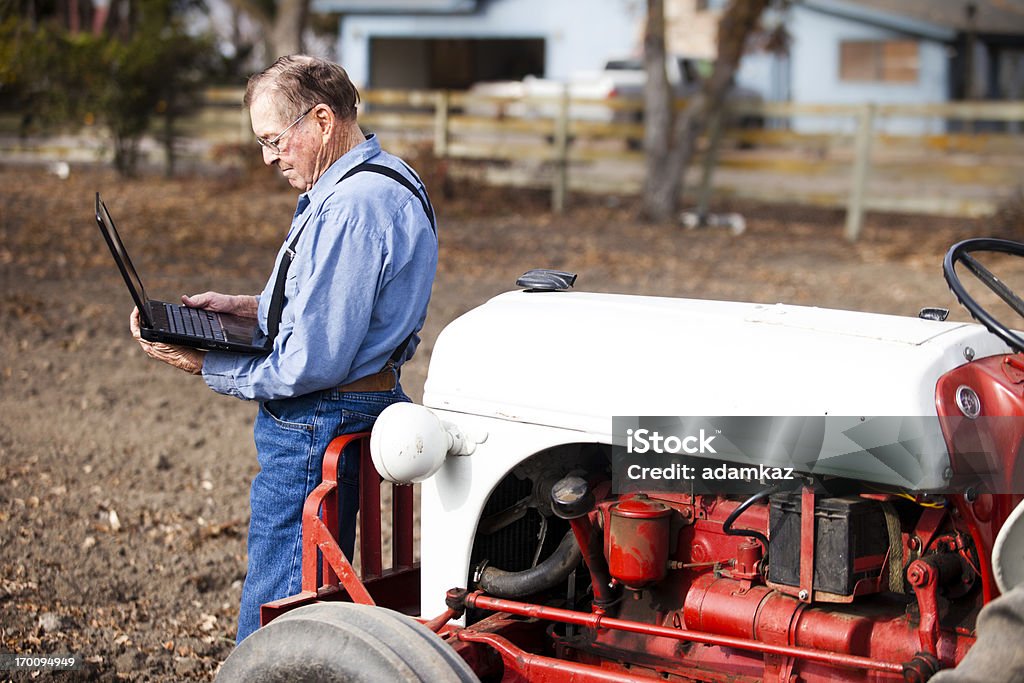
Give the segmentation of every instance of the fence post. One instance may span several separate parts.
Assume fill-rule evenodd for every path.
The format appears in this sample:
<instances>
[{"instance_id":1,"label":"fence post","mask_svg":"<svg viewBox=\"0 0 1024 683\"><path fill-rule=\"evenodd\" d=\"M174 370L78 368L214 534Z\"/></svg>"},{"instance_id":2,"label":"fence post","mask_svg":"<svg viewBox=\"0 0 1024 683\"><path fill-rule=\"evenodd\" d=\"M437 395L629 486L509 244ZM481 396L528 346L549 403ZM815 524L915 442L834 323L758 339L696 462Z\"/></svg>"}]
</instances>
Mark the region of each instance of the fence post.
<instances>
[{"instance_id":1,"label":"fence post","mask_svg":"<svg viewBox=\"0 0 1024 683\"><path fill-rule=\"evenodd\" d=\"M554 142L554 158L556 169L552 189L552 210L556 213L562 213L565 208L568 186L568 163L569 113L570 101L568 84L564 84L562 89L555 129Z\"/></svg>"},{"instance_id":2,"label":"fence post","mask_svg":"<svg viewBox=\"0 0 1024 683\"><path fill-rule=\"evenodd\" d=\"M698 190L697 205L697 214L700 227L704 227L707 223L713 189L713 175L717 165L722 135L722 111L715 111L708 123L708 145L702 160L702 170L701 183Z\"/></svg>"},{"instance_id":3,"label":"fence post","mask_svg":"<svg viewBox=\"0 0 1024 683\"><path fill-rule=\"evenodd\" d=\"M870 157L877 106L873 103L866 103L858 114L858 126L855 142L855 156L852 173L850 194L848 202L846 219L845 236L848 241L852 242L857 240L862 228L864 212L863 208L867 181L870 168Z\"/></svg>"},{"instance_id":4,"label":"fence post","mask_svg":"<svg viewBox=\"0 0 1024 683\"><path fill-rule=\"evenodd\" d=\"M448 154L448 128L449 106L449 94L447 90L442 90L435 93L434 145L434 155L438 158L445 158Z\"/></svg>"}]
</instances>

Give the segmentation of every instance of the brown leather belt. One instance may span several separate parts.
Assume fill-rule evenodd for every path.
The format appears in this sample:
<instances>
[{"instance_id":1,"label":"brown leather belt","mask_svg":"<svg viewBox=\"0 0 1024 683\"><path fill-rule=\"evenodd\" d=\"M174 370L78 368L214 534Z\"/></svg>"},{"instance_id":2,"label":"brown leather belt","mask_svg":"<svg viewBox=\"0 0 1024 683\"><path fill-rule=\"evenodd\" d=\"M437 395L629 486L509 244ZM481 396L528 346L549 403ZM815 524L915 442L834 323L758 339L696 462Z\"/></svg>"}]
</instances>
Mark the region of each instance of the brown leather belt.
<instances>
[{"instance_id":1,"label":"brown leather belt","mask_svg":"<svg viewBox=\"0 0 1024 683\"><path fill-rule=\"evenodd\" d=\"M364 377L347 384L338 387L338 391L350 393L390 391L394 389L396 385L396 374L394 369L386 368L378 373Z\"/></svg>"}]
</instances>

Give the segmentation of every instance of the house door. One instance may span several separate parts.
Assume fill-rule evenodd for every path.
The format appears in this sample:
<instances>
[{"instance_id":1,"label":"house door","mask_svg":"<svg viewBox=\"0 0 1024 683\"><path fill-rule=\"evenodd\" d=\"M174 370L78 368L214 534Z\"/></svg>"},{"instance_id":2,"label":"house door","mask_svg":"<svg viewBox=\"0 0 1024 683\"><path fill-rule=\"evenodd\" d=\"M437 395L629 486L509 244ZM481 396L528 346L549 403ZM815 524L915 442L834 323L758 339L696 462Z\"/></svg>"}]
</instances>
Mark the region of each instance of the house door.
<instances>
[{"instance_id":1,"label":"house door","mask_svg":"<svg viewBox=\"0 0 1024 683\"><path fill-rule=\"evenodd\" d=\"M543 38L512 38L478 39L454 38L372 38L370 48L370 86L374 88L391 88L442 89L463 90L480 81L519 80L528 75L542 76L545 71L545 46Z\"/></svg>"}]
</instances>

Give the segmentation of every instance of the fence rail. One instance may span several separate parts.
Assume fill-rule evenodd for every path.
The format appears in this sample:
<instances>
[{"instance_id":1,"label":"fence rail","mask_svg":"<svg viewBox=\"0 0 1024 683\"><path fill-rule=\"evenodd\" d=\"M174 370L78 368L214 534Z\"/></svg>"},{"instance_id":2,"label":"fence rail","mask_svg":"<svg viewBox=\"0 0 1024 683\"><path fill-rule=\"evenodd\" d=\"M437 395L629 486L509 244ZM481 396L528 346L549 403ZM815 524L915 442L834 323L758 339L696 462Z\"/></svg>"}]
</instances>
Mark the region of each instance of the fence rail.
<instances>
[{"instance_id":1,"label":"fence rail","mask_svg":"<svg viewBox=\"0 0 1024 683\"><path fill-rule=\"evenodd\" d=\"M846 208L848 239L857 239L866 210L973 216L989 215L1018 192L1024 175L1024 136L1017 134L1024 122L1024 102L959 102L935 104L853 104L765 103L732 111L730 121L761 121L759 128L728 126L718 153L713 187L716 195L772 201L795 202ZM633 102L557 98L497 98L462 93L378 90L365 92L361 123L367 128L430 144L438 157L477 163L472 172L497 182L536 187L551 186L553 207L561 208L569 190L623 193L639 192L643 181L641 105ZM926 133L910 135L887 132L894 121L917 119ZM691 172L696 176L703 164L698 157ZM698 187L695 177L688 179L687 187ZM700 153L709 153L706 140Z\"/></svg>"},{"instance_id":2,"label":"fence rail","mask_svg":"<svg viewBox=\"0 0 1024 683\"><path fill-rule=\"evenodd\" d=\"M732 111L728 121L760 122L758 127L727 125L715 154L713 183L702 182L703 155L709 152L708 140L702 142L687 179L687 189L710 185L715 196L830 206L847 209L847 235L854 240L859 233L864 212L872 210L969 216L986 216L1020 192L1024 164L1024 102L959 102L936 104L835 104L765 103ZM438 157L448 159L451 172L471 174L488 182L550 189L554 208L563 208L570 191L627 194L640 192L644 180L643 129L640 103L622 100L586 100L557 97L497 97L465 92L411 90L368 90L363 92L359 119L364 128L385 134L388 147L426 146ZM208 90L205 107L178 125L183 135L203 134L207 150L252 142L248 114L239 106L243 92L236 88ZM894 122L917 121L925 132L913 135L892 133Z\"/></svg>"}]
</instances>

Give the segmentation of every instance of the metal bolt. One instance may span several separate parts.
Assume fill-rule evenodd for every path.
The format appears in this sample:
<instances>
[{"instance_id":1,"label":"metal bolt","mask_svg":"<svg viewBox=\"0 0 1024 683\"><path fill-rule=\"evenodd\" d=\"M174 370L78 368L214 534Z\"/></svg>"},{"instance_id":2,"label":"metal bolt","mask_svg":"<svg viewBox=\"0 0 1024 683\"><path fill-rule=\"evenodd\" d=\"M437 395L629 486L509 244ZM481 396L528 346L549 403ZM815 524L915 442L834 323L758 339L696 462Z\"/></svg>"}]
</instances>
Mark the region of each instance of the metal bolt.
<instances>
[{"instance_id":1,"label":"metal bolt","mask_svg":"<svg viewBox=\"0 0 1024 683\"><path fill-rule=\"evenodd\" d=\"M800 601L805 601L807 600L809 596L809 592L806 590L802 590L798 593L798 597Z\"/></svg>"},{"instance_id":2,"label":"metal bolt","mask_svg":"<svg viewBox=\"0 0 1024 683\"><path fill-rule=\"evenodd\" d=\"M946 467L943 471L943 479L948 480L952 479L953 475L953 471L951 467Z\"/></svg>"},{"instance_id":3,"label":"metal bolt","mask_svg":"<svg viewBox=\"0 0 1024 683\"><path fill-rule=\"evenodd\" d=\"M964 352L963 353L965 358L968 362L972 361L975 357L975 352L973 348L968 346L964 348Z\"/></svg>"},{"instance_id":4,"label":"metal bolt","mask_svg":"<svg viewBox=\"0 0 1024 683\"><path fill-rule=\"evenodd\" d=\"M965 495L966 501L972 503L977 500L978 494L977 490L972 487L966 488Z\"/></svg>"},{"instance_id":5,"label":"metal bolt","mask_svg":"<svg viewBox=\"0 0 1024 683\"><path fill-rule=\"evenodd\" d=\"M933 581L933 575L931 567L922 560L915 560L908 568L906 576L909 583L915 587L922 587Z\"/></svg>"}]
</instances>

